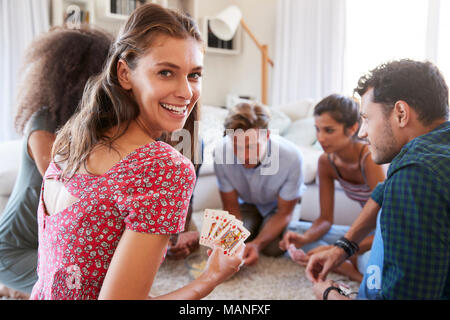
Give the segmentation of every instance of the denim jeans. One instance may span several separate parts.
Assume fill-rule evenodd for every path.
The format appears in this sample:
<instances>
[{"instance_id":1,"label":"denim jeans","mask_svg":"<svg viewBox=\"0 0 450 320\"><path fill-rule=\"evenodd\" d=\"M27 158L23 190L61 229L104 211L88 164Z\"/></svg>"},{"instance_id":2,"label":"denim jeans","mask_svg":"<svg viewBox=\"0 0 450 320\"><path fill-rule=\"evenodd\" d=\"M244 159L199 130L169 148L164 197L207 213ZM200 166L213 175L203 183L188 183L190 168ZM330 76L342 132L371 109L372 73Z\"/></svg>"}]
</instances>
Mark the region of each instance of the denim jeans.
<instances>
[{"instance_id":1,"label":"denim jeans","mask_svg":"<svg viewBox=\"0 0 450 320\"><path fill-rule=\"evenodd\" d=\"M307 252L317 247L327 245L331 245L335 243L338 239L342 237L346 234L350 227L351 226L337 225L333 225L330 229L327 234L326 234L320 239L314 242L304 245L301 249ZM292 221L288 226L288 231L293 231L300 234L304 234L311 226L313 222L299 221Z\"/></svg>"},{"instance_id":2,"label":"denim jeans","mask_svg":"<svg viewBox=\"0 0 450 320\"><path fill-rule=\"evenodd\" d=\"M252 204L244 203L240 205L240 210L242 217L243 221L243 225L249 230L251 234L246 242L252 241L256 237L267 222L276 212L277 208L264 217L260 214L256 206ZM286 230L286 227L278 236L265 247L262 251L265 255L276 257L282 255L283 251L279 247L279 243L282 239L283 234ZM291 221L292 222L299 219L300 213L301 204L299 202L295 207L292 214Z\"/></svg>"}]
</instances>

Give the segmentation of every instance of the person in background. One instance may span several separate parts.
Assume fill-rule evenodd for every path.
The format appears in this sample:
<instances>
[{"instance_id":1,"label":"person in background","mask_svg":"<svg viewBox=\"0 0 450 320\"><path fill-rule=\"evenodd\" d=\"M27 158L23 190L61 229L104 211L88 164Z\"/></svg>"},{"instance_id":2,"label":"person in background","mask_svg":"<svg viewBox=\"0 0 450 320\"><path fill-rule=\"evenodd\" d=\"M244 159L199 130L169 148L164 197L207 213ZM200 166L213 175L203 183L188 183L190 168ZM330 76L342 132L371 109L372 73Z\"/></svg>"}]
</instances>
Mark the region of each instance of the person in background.
<instances>
[{"instance_id":1,"label":"person in background","mask_svg":"<svg viewBox=\"0 0 450 320\"><path fill-rule=\"evenodd\" d=\"M105 67L102 72L88 83L78 112L59 131L52 150L52 160L45 174L38 208L39 242L38 280L32 290L31 299L148 299L154 278L165 256L170 236L183 231L189 202L195 182L195 172L191 160L160 139L163 133L171 133L184 128L190 133L190 154L196 151L197 139L194 124L198 117L203 68L204 46L195 21L187 16L153 3L148 3L133 11L114 42ZM218 285L238 271L242 261L243 246L232 256L226 256L218 245L211 253L204 271L198 278L185 286L158 298L163 299L199 299L205 297Z\"/></svg>"},{"instance_id":2,"label":"person in background","mask_svg":"<svg viewBox=\"0 0 450 320\"><path fill-rule=\"evenodd\" d=\"M187 213L185 230L179 234L172 235L170 239L167 254L167 258L177 260L185 259L199 248L199 243L200 235L198 229L195 224L192 220L193 209L194 195L192 195L190 201ZM199 154L199 163L195 163L191 158L191 162L193 162L195 170L196 180L197 181L202 163L203 159L203 142L200 144L201 148Z\"/></svg>"},{"instance_id":3,"label":"person in background","mask_svg":"<svg viewBox=\"0 0 450 320\"><path fill-rule=\"evenodd\" d=\"M448 86L438 68L431 63L405 59L382 64L360 78L355 92L361 97L361 111L362 123L359 136L368 140L373 160L377 164L390 163L386 180L375 188L370 197L381 208L379 212L372 210L361 213L344 237L332 247L310 256L306 270L307 277L313 282L316 295L318 299L348 299L332 281L326 281L326 275L358 250L358 245L372 229L376 227L370 258L358 293L357 299L450 299L450 291L450 134Z\"/></svg>"},{"instance_id":4,"label":"person in background","mask_svg":"<svg viewBox=\"0 0 450 320\"><path fill-rule=\"evenodd\" d=\"M3 212L0 217L0 281L3 285L0 291L0 295L27 298L37 280L38 225L36 216L42 179L51 159L51 150L55 137L55 132L63 126L76 109L81 99L85 85L89 78L99 73L105 63L112 40L112 36L105 32L84 25L79 29L71 29L63 27L55 27L35 39L26 51L22 68L21 84L18 91L15 125L18 132L23 135L21 162L18 175L13 191Z\"/></svg>"},{"instance_id":5,"label":"person in background","mask_svg":"<svg viewBox=\"0 0 450 320\"><path fill-rule=\"evenodd\" d=\"M247 240L244 256L245 265L255 265L258 261L260 252L270 256L278 256L282 254L278 244L289 222L299 218L299 203L305 188L303 181L302 163L303 159L302 155L296 146L292 143L280 136L271 135L268 126L270 119L270 113L266 108L254 103L240 103L231 110L225 120L225 136L221 144L214 152L214 166L221 198L224 209L243 221L244 226L252 233Z\"/></svg>"},{"instance_id":6,"label":"person in background","mask_svg":"<svg viewBox=\"0 0 450 320\"><path fill-rule=\"evenodd\" d=\"M347 197L357 202L363 207L370 198L371 193L377 185L386 178L382 167L373 161L367 144L356 138L360 123L359 104L351 98L336 94L332 94L319 102L315 107L314 111L317 139L324 151L318 161L319 196L320 200L320 215L314 222L294 221L290 224L280 243L280 248L290 252L292 257L300 256L296 261L305 266L308 260L308 255L302 254L320 246L331 245L347 233L349 226L334 225L334 203L335 181L339 182ZM346 275L351 279L360 282L364 271L358 270L358 261L353 257L352 261L347 261L334 271ZM369 251L372 245L373 235L369 235L360 245L360 254ZM368 255L358 257L367 261ZM359 265L365 265L360 260ZM299 247L303 250L298 252Z\"/></svg>"}]
</instances>

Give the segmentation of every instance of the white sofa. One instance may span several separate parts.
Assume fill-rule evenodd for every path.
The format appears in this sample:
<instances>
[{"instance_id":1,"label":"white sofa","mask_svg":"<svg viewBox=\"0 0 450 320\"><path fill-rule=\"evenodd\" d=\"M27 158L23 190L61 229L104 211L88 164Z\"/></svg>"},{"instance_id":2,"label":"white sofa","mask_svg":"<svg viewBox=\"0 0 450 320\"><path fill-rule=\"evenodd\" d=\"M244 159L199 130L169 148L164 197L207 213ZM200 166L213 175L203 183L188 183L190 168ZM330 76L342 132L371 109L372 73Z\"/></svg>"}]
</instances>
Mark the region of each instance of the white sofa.
<instances>
[{"instance_id":1,"label":"white sofa","mask_svg":"<svg viewBox=\"0 0 450 320\"><path fill-rule=\"evenodd\" d=\"M301 219L311 221L317 218L319 214L319 195L316 176L318 158L322 152L320 146L316 143L313 113L315 102L311 100L305 100L300 102L271 108L273 118L270 127L274 132L278 131L283 136L297 145L304 157L304 175L307 189L302 198L301 213ZM228 112L227 109L211 106L203 106L199 132L205 144L203 163L194 193L194 211L200 211L206 208L222 208L213 167L212 151L216 143L222 139L223 133L223 122ZM21 140L0 143L0 215L3 210L14 185L20 163L20 154ZM347 198L337 182L336 184L335 203L335 224L349 225L355 220L361 209L359 204Z\"/></svg>"},{"instance_id":2,"label":"white sofa","mask_svg":"<svg viewBox=\"0 0 450 320\"><path fill-rule=\"evenodd\" d=\"M17 176L20 164L21 141L19 138L18 140L14 140L0 143L0 214L2 213L14 186L15 180Z\"/></svg>"}]
</instances>

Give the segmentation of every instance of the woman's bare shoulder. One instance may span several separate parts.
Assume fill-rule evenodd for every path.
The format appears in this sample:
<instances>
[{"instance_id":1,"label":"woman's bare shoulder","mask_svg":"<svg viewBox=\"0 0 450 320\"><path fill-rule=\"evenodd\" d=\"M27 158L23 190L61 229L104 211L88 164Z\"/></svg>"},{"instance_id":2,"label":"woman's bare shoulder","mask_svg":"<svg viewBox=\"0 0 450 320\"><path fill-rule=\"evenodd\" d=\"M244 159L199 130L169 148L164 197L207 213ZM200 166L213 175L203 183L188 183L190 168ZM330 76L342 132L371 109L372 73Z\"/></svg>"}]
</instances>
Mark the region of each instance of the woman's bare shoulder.
<instances>
[{"instance_id":1,"label":"woman's bare shoulder","mask_svg":"<svg viewBox=\"0 0 450 320\"><path fill-rule=\"evenodd\" d=\"M329 176L329 177L334 179L335 177L334 171L330 162L329 158L329 154L328 154L324 152L319 158L318 163L318 172L320 176Z\"/></svg>"}]
</instances>

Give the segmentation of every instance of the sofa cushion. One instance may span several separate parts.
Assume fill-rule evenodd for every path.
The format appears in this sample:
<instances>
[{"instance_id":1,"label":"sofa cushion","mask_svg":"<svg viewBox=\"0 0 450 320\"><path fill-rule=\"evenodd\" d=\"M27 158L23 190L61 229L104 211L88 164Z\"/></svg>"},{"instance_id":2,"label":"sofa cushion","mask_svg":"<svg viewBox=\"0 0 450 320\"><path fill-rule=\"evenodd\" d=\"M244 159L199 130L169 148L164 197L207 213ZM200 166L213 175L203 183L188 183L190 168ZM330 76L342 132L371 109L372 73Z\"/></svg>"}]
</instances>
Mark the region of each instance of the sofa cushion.
<instances>
[{"instance_id":1,"label":"sofa cushion","mask_svg":"<svg viewBox=\"0 0 450 320\"><path fill-rule=\"evenodd\" d=\"M316 141L316 132L314 124L314 117L307 117L309 118L300 119L293 122L283 135L284 137L297 145L306 146L312 146Z\"/></svg>"},{"instance_id":2,"label":"sofa cushion","mask_svg":"<svg viewBox=\"0 0 450 320\"><path fill-rule=\"evenodd\" d=\"M283 135L288 130L291 125L292 122L290 118L285 114L281 111L274 108L270 109L269 109L271 113L271 119L269 125L269 129L275 133L276 134Z\"/></svg>"},{"instance_id":3,"label":"sofa cushion","mask_svg":"<svg viewBox=\"0 0 450 320\"><path fill-rule=\"evenodd\" d=\"M14 140L0 143L0 196L8 197L11 193L17 176L20 165L21 157L21 145L22 139L17 139L19 140Z\"/></svg>"},{"instance_id":4,"label":"sofa cushion","mask_svg":"<svg viewBox=\"0 0 450 320\"><path fill-rule=\"evenodd\" d=\"M315 100L311 99L305 99L300 101L274 106L273 109L277 109L285 114L293 121L300 119L305 118L312 116L315 104Z\"/></svg>"},{"instance_id":5,"label":"sofa cushion","mask_svg":"<svg viewBox=\"0 0 450 320\"><path fill-rule=\"evenodd\" d=\"M318 159L323 152L311 146L304 146L298 145L298 147L303 156L303 162L304 184L310 184L314 183L316 179L317 171Z\"/></svg>"},{"instance_id":6,"label":"sofa cushion","mask_svg":"<svg viewBox=\"0 0 450 320\"><path fill-rule=\"evenodd\" d=\"M207 167L212 168L213 160L213 151L215 147L220 143L223 137L224 131L224 121L229 111L230 110L224 108L206 105L203 105L201 109L201 116L199 124L199 135L202 140L204 144L203 157L203 163L201 171L205 172L203 167Z\"/></svg>"}]
</instances>

